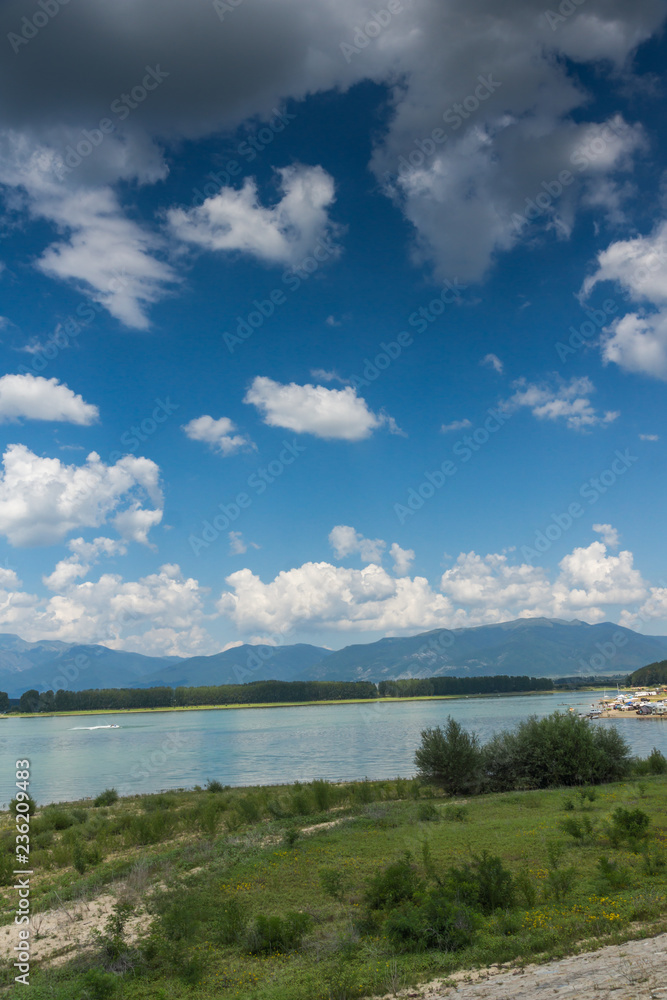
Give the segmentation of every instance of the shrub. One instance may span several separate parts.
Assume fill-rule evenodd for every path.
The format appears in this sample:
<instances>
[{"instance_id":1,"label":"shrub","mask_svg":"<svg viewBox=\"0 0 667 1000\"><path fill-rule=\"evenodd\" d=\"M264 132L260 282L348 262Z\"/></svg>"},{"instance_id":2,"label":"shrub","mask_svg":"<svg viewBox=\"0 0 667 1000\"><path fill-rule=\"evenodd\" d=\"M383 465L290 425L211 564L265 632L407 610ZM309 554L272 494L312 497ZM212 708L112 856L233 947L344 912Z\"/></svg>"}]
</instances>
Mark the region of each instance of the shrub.
<instances>
[{"instance_id":1,"label":"shrub","mask_svg":"<svg viewBox=\"0 0 667 1000\"><path fill-rule=\"evenodd\" d=\"M284 917L278 916L267 916L260 914L256 917L247 935L247 949L253 954L275 951L289 951L297 949L300 945L304 936L310 928L312 921L309 915L302 912L288 912Z\"/></svg>"},{"instance_id":2,"label":"shrub","mask_svg":"<svg viewBox=\"0 0 667 1000\"><path fill-rule=\"evenodd\" d=\"M619 890L627 887L629 880L629 874L627 870L620 866L618 862L602 856L597 860L598 880L599 886L603 892L611 890Z\"/></svg>"},{"instance_id":3,"label":"shrub","mask_svg":"<svg viewBox=\"0 0 667 1000\"><path fill-rule=\"evenodd\" d=\"M115 994L120 984L117 976L111 973L98 968L90 968L83 975L84 995L91 1000L106 1000Z\"/></svg>"},{"instance_id":4,"label":"shrub","mask_svg":"<svg viewBox=\"0 0 667 1000\"><path fill-rule=\"evenodd\" d=\"M418 808L418 819L422 822L436 822L440 820L440 814L432 802L427 802L425 803L421 803Z\"/></svg>"},{"instance_id":5,"label":"shrub","mask_svg":"<svg viewBox=\"0 0 667 1000\"><path fill-rule=\"evenodd\" d=\"M297 782L290 790L288 812L292 816L306 816L312 814L315 810L312 789L302 786Z\"/></svg>"},{"instance_id":6,"label":"shrub","mask_svg":"<svg viewBox=\"0 0 667 1000\"><path fill-rule=\"evenodd\" d=\"M647 758L649 773L656 775L662 775L667 774L667 759L655 746Z\"/></svg>"},{"instance_id":7,"label":"shrub","mask_svg":"<svg viewBox=\"0 0 667 1000\"><path fill-rule=\"evenodd\" d=\"M546 882L545 889L545 895L557 902L560 902L567 898L570 893L578 874L577 870L573 867L569 867L562 869L556 868L549 871Z\"/></svg>"},{"instance_id":8,"label":"shrub","mask_svg":"<svg viewBox=\"0 0 667 1000\"><path fill-rule=\"evenodd\" d=\"M512 788L543 788L557 786L573 786L597 784L623 777L628 773L631 763L629 744L616 729L591 726L588 720L580 718L572 713L556 713L544 718L532 717L518 725L514 731L498 734L484 749L484 768L486 780L493 790L508 790Z\"/></svg>"},{"instance_id":9,"label":"shrub","mask_svg":"<svg viewBox=\"0 0 667 1000\"><path fill-rule=\"evenodd\" d=\"M466 806L456 805L447 805L443 811L443 815L446 820L454 822L464 822L468 820L469 816L469 812Z\"/></svg>"},{"instance_id":10,"label":"shrub","mask_svg":"<svg viewBox=\"0 0 667 1000\"><path fill-rule=\"evenodd\" d=\"M594 838L595 825L587 815L579 817L568 817L561 822L561 828L581 845L590 841Z\"/></svg>"},{"instance_id":11,"label":"shrub","mask_svg":"<svg viewBox=\"0 0 667 1000\"><path fill-rule=\"evenodd\" d=\"M289 827L285 829L284 836L284 842L289 848L293 848L295 846L301 835L300 830L295 827Z\"/></svg>"},{"instance_id":12,"label":"shrub","mask_svg":"<svg viewBox=\"0 0 667 1000\"><path fill-rule=\"evenodd\" d=\"M347 880L343 872L338 868L326 868L320 870L319 875L320 883L324 892L332 898L340 901L343 897L347 886Z\"/></svg>"},{"instance_id":13,"label":"shrub","mask_svg":"<svg viewBox=\"0 0 667 1000\"><path fill-rule=\"evenodd\" d=\"M480 856L474 856L472 863L466 863L459 868L455 867L450 868L445 877L444 884L449 894L461 903L480 910L488 914L501 907L510 908L515 905L515 883L511 872L505 868L500 858L483 851Z\"/></svg>"},{"instance_id":14,"label":"shrub","mask_svg":"<svg viewBox=\"0 0 667 1000\"><path fill-rule=\"evenodd\" d=\"M422 730L421 745L416 751L414 760L417 767L419 776L423 781L437 785L450 794L459 794L477 790L481 781L482 754L477 736L469 733L453 718L448 717L445 728L439 727Z\"/></svg>"},{"instance_id":15,"label":"shrub","mask_svg":"<svg viewBox=\"0 0 667 1000\"><path fill-rule=\"evenodd\" d=\"M311 784L312 793L318 811L325 812L331 808L335 801L335 789L329 782L322 780L314 780Z\"/></svg>"},{"instance_id":16,"label":"shrub","mask_svg":"<svg viewBox=\"0 0 667 1000\"><path fill-rule=\"evenodd\" d=\"M72 813L66 810L57 808L46 808L42 814L42 820L46 829L51 829L59 831L65 830L73 826L76 821Z\"/></svg>"},{"instance_id":17,"label":"shrub","mask_svg":"<svg viewBox=\"0 0 667 1000\"><path fill-rule=\"evenodd\" d=\"M261 811L261 807L255 796L250 795L246 795L238 799L236 804L239 811L243 816L246 822L252 824L256 823L260 819Z\"/></svg>"},{"instance_id":18,"label":"shrub","mask_svg":"<svg viewBox=\"0 0 667 1000\"><path fill-rule=\"evenodd\" d=\"M526 909L531 909L535 906L537 899L537 890L534 881L527 872L523 871L514 876L515 887L517 892L521 897Z\"/></svg>"},{"instance_id":19,"label":"shrub","mask_svg":"<svg viewBox=\"0 0 667 1000\"><path fill-rule=\"evenodd\" d=\"M10 811L12 816L15 817L20 814L32 816L34 815L37 807L36 802L28 794L27 797L20 799L16 797L10 801ZM27 810L23 809L26 802L28 806ZM22 805L20 809L18 808L19 804Z\"/></svg>"},{"instance_id":20,"label":"shrub","mask_svg":"<svg viewBox=\"0 0 667 1000\"><path fill-rule=\"evenodd\" d=\"M437 949L441 951L457 951L471 943L475 927L475 918L471 911L466 907L454 902L445 895L441 888L431 890L416 903L407 903L392 911L385 922L383 928L388 939L397 950L408 951L421 951L427 949Z\"/></svg>"},{"instance_id":21,"label":"shrub","mask_svg":"<svg viewBox=\"0 0 667 1000\"><path fill-rule=\"evenodd\" d=\"M411 900L422 885L411 857L410 853L406 851L403 857L397 861L389 865L370 879L364 893L364 900L369 910L379 910L390 909L407 900Z\"/></svg>"},{"instance_id":22,"label":"shrub","mask_svg":"<svg viewBox=\"0 0 667 1000\"><path fill-rule=\"evenodd\" d=\"M370 804L374 799L373 787L371 783L367 778L362 781L353 783L351 791L351 796L353 801L358 804Z\"/></svg>"},{"instance_id":23,"label":"shrub","mask_svg":"<svg viewBox=\"0 0 667 1000\"><path fill-rule=\"evenodd\" d=\"M617 846L624 841L633 844L646 836L650 822L650 817L642 809L627 810L619 806L612 815L612 821L609 833L609 837L613 845Z\"/></svg>"},{"instance_id":24,"label":"shrub","mask_svg":"<svg viewBox=\"0 0 667 1000\"><path fill-rule=\"evenodd\" d=\"M224 786L217 780L209 779L206 785L206 791L213 793L219 793L225 790L225 786Z\"/></svg>"},{"instance_id":25,"label":"shrub","mask_svg":"<svg viewBox=\"0 0 667 1000\"><path fill-rule=\"evenodd\" d=\"M246 931L247 919L245 907L239 898L235 896L230 896L225 900L217 922L216 933L218 940L222 943L228 945L237 943Z\"/></svg>"},{"instance_id":26,"label":"shrub","mask_svg":"<svg viewBox=\"0 0 667 1000\"><path fill-rule=\"evenodd\" d=\"M93 803L95 807L106 806L112 805L118 801L119 795L115 788L110 788L105 790L96 797Z\"/></svg>"}]
</instances>

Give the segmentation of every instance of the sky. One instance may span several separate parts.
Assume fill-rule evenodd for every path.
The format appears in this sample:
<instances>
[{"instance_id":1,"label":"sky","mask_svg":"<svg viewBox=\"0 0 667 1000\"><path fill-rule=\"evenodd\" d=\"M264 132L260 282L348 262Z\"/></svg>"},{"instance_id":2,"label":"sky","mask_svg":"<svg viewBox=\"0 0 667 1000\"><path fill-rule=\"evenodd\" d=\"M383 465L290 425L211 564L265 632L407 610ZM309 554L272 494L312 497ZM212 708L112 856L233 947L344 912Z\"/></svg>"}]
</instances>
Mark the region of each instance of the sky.
<instances>
[{"instance_id":1,"label":"sky","mask_svg":"<svg viewBox=\"0 0 667 1000\"><path fill-rule=\"evenodd\" d=\"M648 634L667 634L667 573L664 523L667 359L667 182L664 125L665 4L656 0L565 0L551 9L534 0L156 0L5 0L0 10L0 435L0 630L34 641L95 642L152 655L206 655L243 642L308 642L332 648L392 635L534 617L617 622Z\"/></svg>"}]
</instances>

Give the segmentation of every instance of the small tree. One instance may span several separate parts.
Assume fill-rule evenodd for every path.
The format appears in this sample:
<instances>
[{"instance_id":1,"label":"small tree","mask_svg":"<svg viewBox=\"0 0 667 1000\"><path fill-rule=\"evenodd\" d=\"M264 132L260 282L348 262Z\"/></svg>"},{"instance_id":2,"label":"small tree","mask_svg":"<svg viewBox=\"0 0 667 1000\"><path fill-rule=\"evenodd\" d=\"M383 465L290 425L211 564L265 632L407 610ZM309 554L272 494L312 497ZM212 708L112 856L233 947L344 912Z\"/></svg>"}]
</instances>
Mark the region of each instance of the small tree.
<instances>
[{"instance_id":1,"label":"small tree","mask_svg":"<svg viewBox=\"0 0 667 1000\"><path fill-rule=\"evenodd\" d=\"M448 717L446 726L426 729L421 732L422 743L415 753L415 762L421 780L437 785L450 794L460 794L477 790L481 780L482 753L477 736L468 732L452 718Z\"/></svg>"},{"instance_id":2,"label":"small tree","mask_svg":"<svg viewBox=\"0 0 667 1000\"><path fill-rule=\"evenodd\" d=\"M5 713L10 709L10 703L9 698L7 693L0 691L0 712Z\"/></svg>"}]
</instances>

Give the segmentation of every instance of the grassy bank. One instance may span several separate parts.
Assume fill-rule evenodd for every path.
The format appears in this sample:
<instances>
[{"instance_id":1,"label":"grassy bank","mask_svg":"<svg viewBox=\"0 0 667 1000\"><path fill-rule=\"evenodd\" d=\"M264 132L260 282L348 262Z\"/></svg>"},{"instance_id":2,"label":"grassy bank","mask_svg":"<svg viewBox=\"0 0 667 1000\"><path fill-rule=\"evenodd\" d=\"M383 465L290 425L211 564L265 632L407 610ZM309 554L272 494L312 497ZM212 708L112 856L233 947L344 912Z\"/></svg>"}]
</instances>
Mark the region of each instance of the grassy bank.
<instances>
[{"instance_id":1,"label":"grassy bank","mask_svg":"<svg viewBox=\"0 0 667 1000\"><path fill-rule=\"evenodd\" d=\"M667 928L667 778L655 776L577 791L560 789L478 796L466 802L449 799L415 780L299 785L245 789L212 788L145 796L63 804L38 810L32 822L33 905L36 911L58 910L60 928L82 899L88 909L97 896L113 893L117 907L100 927L102 937L88 949L75 948L66 964L42 973L33 966L31 996L53 1000L114 997L136 1000L179 1000L186 997L243 997L252 1000L345 1000L376 995L476 966L562 955L597 940L617 941ZM440 908L453 905L461 928L420 948L410 928L434 900ZM619 807L631 816L647 815L648 829L625 829L613 819ZM12 816L3 813L3 860L13 845ZM15 899L5 886L2 902L2 922L11 921ZM492 905L470 895L472 884L486 885ZM3 982L10 984L13 973L6 965ZM54 940L44 937L40 947L51 948ZM18 986L9 988L11 997L23 995ZM493 890L503 898L493 906Z\"/></svg>"}]
</instances>

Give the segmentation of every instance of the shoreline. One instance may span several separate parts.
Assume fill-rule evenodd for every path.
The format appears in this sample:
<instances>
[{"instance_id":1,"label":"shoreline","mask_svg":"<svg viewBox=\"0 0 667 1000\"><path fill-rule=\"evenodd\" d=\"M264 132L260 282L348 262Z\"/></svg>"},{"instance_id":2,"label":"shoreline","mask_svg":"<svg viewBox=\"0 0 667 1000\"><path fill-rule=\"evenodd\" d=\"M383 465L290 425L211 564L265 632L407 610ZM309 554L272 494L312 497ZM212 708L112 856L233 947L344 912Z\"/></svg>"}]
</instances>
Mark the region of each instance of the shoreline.
<instances>
[{"instance_id":1,"label":"shoreline","mask_svg":"<svg viewBox=\"0 0 667 1000\"><path fill-rule=\"evenodd\" d=\"M226 704L113 709L98 709L51 712L25 713L13 712L1 717L5 719L18 718L46 718L80 716L96 716L126 714L148 714L178 712L248 709L264 709L306 707L333 705L351 705L355 704L370 705L378 703L396 703L430 701L448 701L459 700L518 697L549 696L563 695L569 691L538 691L483 693L464 695L427 695L408 697L380 697L368 699L348 699L293 702ZM583 694L596 688L577 689Z\"/></svg>"}]
</instances>

